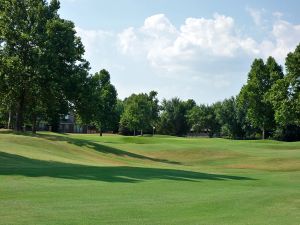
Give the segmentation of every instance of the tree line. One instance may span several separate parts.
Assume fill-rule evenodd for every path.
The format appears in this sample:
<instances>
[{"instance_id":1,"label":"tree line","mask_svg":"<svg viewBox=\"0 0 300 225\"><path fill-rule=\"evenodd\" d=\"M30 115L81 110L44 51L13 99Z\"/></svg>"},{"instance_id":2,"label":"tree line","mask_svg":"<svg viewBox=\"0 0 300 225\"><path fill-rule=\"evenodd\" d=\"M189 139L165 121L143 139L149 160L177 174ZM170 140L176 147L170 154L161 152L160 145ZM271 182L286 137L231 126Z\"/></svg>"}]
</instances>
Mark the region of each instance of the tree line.
<instances>
[{"instance_id":1,"label":"tree line","mask_svg":"<svg viewBox=\"0 0 300 225\"><path fill-rule=\"evenodd\" d=\"M147 94L133 95L123 101L124 113L121 115L120 130L124 134L129 132L133 129L147 130L151 133L151 126L155 127L158 133L164 134L184 136L190 133L205 133L211 137L226 137L234 139L244 139L271 138L290 141L295 140L300 140L300 45L298 45L295 50L287 55L285 62L285 74L282 68L273 57L269 57L265 62L261 59L255 59L252 64L248 76L247 82L241 89L238 95L210 105L201 104L197 105L193 99L183 101L178 98L174 98L170 100L164 99L159 105L157 99L149 96L154 96L152 91L147 98ZM138 111L147 105L145 101L151 101L148 104L148 113L146 109L140 111L146 112L144 117L143 113L137 114ZM136 121L147 121L146 125L142 123L131 124ZM145 95L144 104L140 103L141 99ZM151 115L150 120L145 117Z\"/></svg>"},{"instance_id":2,"label":"tree line","mask_svg":"<svg viewBox=\"0 0 300 225\"><path fill-rule=\"evenodd\" d=\"M183 136L190 134L206 134L212 137L226 137L236 139L263 138L272 138L284 140L300 140L300 45L292 52L287 55L285 62L285 70L277 63L273 57L269 57L265 62L261 59L255 59L252 63L247 82L237 96L208 105L203 104L197 105L195 101L191 99L186 101L176 98L159 102L156 92L133 94L123 100L117 99L117 91L110 81L110 73L104 69L94 74L89 73L90 67L89 62L84 59L84 47L80 39L76 34L74 22L61 18L58 12L60 5L59 0L52 0L48 2L44 0L0 0L0 124L5 127L23 131L26 125L31 127L32 132L36 132L39 123L42 121L50 125L53 131L59 131L59 125L61 118L70 113L74 114L78 124L93 126L101 134L105 131L112 131L127 135L154 133Z\"/></svg>"}]
</instances>

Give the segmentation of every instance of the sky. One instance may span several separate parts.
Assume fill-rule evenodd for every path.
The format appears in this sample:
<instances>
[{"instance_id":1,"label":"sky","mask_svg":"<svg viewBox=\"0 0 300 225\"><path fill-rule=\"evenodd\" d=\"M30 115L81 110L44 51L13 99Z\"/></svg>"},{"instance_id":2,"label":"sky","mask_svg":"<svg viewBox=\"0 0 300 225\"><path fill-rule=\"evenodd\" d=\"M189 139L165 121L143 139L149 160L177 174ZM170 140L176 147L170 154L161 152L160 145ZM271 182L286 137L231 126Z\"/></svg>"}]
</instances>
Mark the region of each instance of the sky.
<instances>
[{"instance_id":1,"label":"sky","mask_svg":"<svg viewBox=\"0 0 300 225\"><path fill-rule=\"evenodd\" d=\"M267 59L271 54L284 68L284 60L287 54L295 49L300 42L300 0L254 0L248 1L238 0L212 0L208 1L200 0L186 0L182 1L166 0L105 0L61 0L61 8L59 13L62 18L71 20L75 23L77 34L81 38L86 50L85 57L91 64L91 74L106 68L111 73L111 82L116 86L120 100L134 93L149 92L153 90L157 91L159 99L177 97L184 100L193 99L199 104L209 104L238 94L242 86L246 83L251 64L255 58Z\"/></svg>"}]
</instances>

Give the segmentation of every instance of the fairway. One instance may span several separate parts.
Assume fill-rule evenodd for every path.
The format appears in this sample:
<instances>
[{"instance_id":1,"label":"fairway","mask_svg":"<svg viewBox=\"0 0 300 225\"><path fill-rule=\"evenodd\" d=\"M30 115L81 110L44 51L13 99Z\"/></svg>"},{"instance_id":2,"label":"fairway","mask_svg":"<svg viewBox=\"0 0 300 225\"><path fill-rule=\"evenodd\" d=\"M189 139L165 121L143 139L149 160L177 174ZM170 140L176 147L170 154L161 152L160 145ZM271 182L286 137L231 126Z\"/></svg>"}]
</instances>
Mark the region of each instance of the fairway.
<instances>
[{"instance_id":1,"label":"fairway","mask_svg":"<svg viewBox=\"0 0 300 225\"><path fill-rule=\"evenodd\" d=\"M300 217L300 142L290 143L266 140L262 141L238 141L222 139L194 138L189 139L167 136L131 137L108 135L101 137L97 135L41 133L34 135L18 135L3 131L0 134L0 225L59 224L69 225L124 224L136 225L149 224L171 225L228 224L268 224L299 225Z\"/></svg>"}]
</instances>

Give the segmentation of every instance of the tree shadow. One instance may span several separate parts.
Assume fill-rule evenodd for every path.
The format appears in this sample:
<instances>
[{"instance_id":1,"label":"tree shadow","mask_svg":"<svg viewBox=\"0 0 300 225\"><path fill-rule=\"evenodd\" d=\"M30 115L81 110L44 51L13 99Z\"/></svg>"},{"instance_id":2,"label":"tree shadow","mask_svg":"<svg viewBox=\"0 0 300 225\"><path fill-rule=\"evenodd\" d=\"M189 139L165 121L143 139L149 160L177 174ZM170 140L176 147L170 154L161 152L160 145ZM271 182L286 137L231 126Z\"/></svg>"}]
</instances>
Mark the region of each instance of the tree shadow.
<instances>
[{"instance_id":1,"label":"tree shadow","mask_svg":"<svg viewBox=\"0 0 300 225\"><path fill-rule=\"evenodd\" d=\"M236 180L255 180L247 177L238 176L215 174L204 173L189 171L170 169L137 167L119 166L109 167L91 166L58 162L33 159L17 155L1 152L0 153L0 175L19 175L29 177L47 177L68 179L77 180L77 179L98 181L113 182L135 183L150 180L161 179L165 180L197 182L203 180L213 180L217 181Z\"/></svg>"},{"instance_id":2,"label":"tree shadow","mask_svg":"<svg viewBox=\"0 0 300 225\"><path fill-rule=\"evenodd\" d=\"M87 147L102 153L105 154L112 154L116 156L123 157L128 157L136 159L153 161L154 162L164 163L171 164L177 164L177 165L181 164L180 162L172 161L171 160L154 158L142 155L111 147L101 144L98 143L94 141L81 139L77 138L72 138L70 135L66 134L57 134L59 135L51 134L52 135L37 133L38 134L33 134L30 132L19 132L5 131L1 131L0 133L4 133L6 134L10 133L18 135L34 137L41 138L53 141L62 141L81 147Z\"/></svg>"}]
</instances>

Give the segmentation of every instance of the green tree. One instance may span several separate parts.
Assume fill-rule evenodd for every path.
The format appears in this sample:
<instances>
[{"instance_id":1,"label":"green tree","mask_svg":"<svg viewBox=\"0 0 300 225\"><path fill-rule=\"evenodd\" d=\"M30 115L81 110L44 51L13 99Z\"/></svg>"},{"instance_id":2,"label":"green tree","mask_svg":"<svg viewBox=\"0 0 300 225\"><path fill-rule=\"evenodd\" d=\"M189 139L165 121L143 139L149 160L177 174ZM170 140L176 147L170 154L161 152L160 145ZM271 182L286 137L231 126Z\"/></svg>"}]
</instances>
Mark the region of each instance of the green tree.
<instances>
[{"instance_id":1,"label":"green tree","mask_svg":"<svg viewBox=\"0 0 300 225\"><path fill-rule=\"evenodd\" d=\"M123 128L128 127L135 135L137 130L141 130L141 135L143 135L143 131L151 129L157 118L158 112L158 101L156 98L157 93L152 90L149 95L145 93L137 94L132 94L131 96L124 100L124 111L121 117L120 123Z\"/></svg>"},{"instance_id":2,"label":"green tree","mask_svg":"<svg viewBox=\"0 0 300 225\"><path fill-rule=\"evenodd\" d=\"M275 120L278 125L279 129L283 131L287 136L290 133L294 133L292 139L299 139L300 116L300 45L298 45L294 52L289 53L286 59L286 67L287 75L283 79L279 79L273 86L267 96L272 104L275 111Z\"/></svg>"},{"instance_id":3,"label":"green tree","mask_svg":"<svg viewBox=\"0 0 300 225\"><path fill-rule=\"evenodd\" d=\"M276 65L275 59L269 58L266 66L262 59L255 59L251 67L251 69L248 75L248 79L247 84L243 86L240 93L238 97L238 101L240 106L246 107L246 118L254 128L260 129L262 133L262 137L264 140L266 130L273 130L275 127L274 116L274 112L271 103L267 100L266 95L271 88L274 83L281 77L281 73L277 71L280 67Z\"/></svg>"},{"instance_id":4,"label":"green tree","mask_svg":"<svg viewBox=\"0 0 300 225\"><path fill-rule=\"evenodd\" d=\"M115 109L114 118L113 122L114 121L112 125L113 127L113 132L115 133L119 132L120 128L120 122L122 113L123 115L124 109L124 104L122 100L118 99L117 100L116 106Z\"/></svg>"},{"instance_id":5,"label":"green tree","mask_svg":"<svg viewBox=\"0 0 300 225\"><path fill-rule=\"evenodd\" d=\"M93 113L91 116L92 123L98 128L101 136L102 136L102 131L106 129L113 129L113 126L116 112L117 96L117 92L114 86L110 82L110 76L109 72L103 69L99 73L95 73L95 74L92 78L93 87L92 91L94 91L93 96L93 104L91 105L93 108Z\"/></svg>"},{"instance_id":6,"label":"green tree","mask_svg":"<svg viewBox=\"0 0 300 225\"><path fill-rule=\"evenodd\" d=\"M195 104L194 100L183 101L178 98L172 98L171 100L167 100L165 99L162 101L161 110L160 120L158 126L159 132L163 134L176 135L184 135L189 131L190 127L187 121L186 117L187 113Z\"/></svg>"},{"instance_id":7,"label":"green tree","mask_svg":"<svg viewBox=\"0 0 300 225\"><path fill-rule=\"evenodd\" d=\"M243 128L243 126L239 118L239 111L236 100L234 97L230 97L232 98L226 99L222 102L219 103L215 108L216 118L221 127L221 134L222 136L226 136L234 139L239 138L243 138L245 135Z\"/></svg>"},{"instance_id":8,"label":"green tree","mask_svg":"<svg viewBox=\"0 0 300 225\"><path fill-rule=\"evenodd\" d=\"M159 114L159 101L157 97L158 93L155 91L151 91L148 96L148 101L150 102L151 106L151 125L152 127L155 126L158 120Z\"/></svg>"},{"instance_id":9,"label":"green tree","mask_svg":"<svg viewBox=\"0 0 300 225\"><path fill-rule=\"evenodd\" d=\"M0 72L0 84L1 102L6 105L8 112L14 112L16 118L15 125L16 130L21 130L26 119L32 121L33 132L35 132L35 126L38 115L49 119L56 131L57 129L60 115L68 113L72 107L76 107L78 100L78 94L82 83L88 75L89 64L82 57L84 53L84 48L80 40L76 35L74 24L70 21L64 20L60 18L57 12L60 6L58 0L53 0L49 3L43 0L1 0L0 3L0 63L1 67Z\"/></svg>"},{"instance_id":10,"label":"green tree","mask_svg":"<svg viewBox=\"0 0 300 225\"><path fill-rule=\"evenodd\" d=\"M212 137L219 132L219 126L218 121L217 121L215 112L216 104L211 106L205 105L201 104L203 105L198 106L194 106L191 110L188 111L187 115L187 119L190 126L194 131L199 132L204 132L202 131L208 132L209 136Z\"/></svg>"},{"instance_id":11,"label":"green tree","mask_svg":"<svg viewBox=\"0 0 300 225\"><path fill-rule=\"evenodd\" d=\"M268 86L268 88L271 88L278 80L283 79L284 76L282 68L276 61L273 57L269 56L266 62L266 68L269 74L270 78Z\"/></svg>"},{"instance_id":12,"label":"green tree","mask_svg":"<svg viewBox=\"0 0 300 225\"><path fill-rule=\"evenodd\" d=\"M83 57L84 51L84 47L81 42L80 38L76 36L75 26L74 26L73 22L62 19L57 15L58 8L55 12L54 19L47 21L46 32L47 35L45 45L47 50L44 55L43 60L43 67L41 67L45 75L42 81L42 89L45 93L41 96L46 96L44 101L47 109L47 114L51 122L53 128L57 128L60 115L67 114L70 110L78 108L80 98L80 94L83 90L88 76L89 64ZM50 8L55 8L55 6L59 5L58 1L52 1L50 4Z\"/></svg>"},{"instance_id":13,"label":"green tree","mask_svg":"<svg viewBox=\"0 0 300 225\"><path fill-rule=\"evenodd\" d=\"M46 5L43 1L30 1L2 0L0 3L0 19L1 59L2 70L1 73L1 79L2 87L5 86L7 90L6 94L2 95L5 100L8 107L11 105L15 105L16 115L16 129L20 131L24 121L24 114L27 102L34 98L30 89L35 86L35 82L38 76L38 74L36 66L39 60L42 49L40 45L43 34L45 23L41 18L45 15Z\"/></svg>"}]
</instances>

